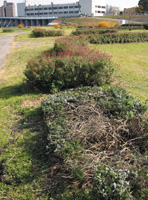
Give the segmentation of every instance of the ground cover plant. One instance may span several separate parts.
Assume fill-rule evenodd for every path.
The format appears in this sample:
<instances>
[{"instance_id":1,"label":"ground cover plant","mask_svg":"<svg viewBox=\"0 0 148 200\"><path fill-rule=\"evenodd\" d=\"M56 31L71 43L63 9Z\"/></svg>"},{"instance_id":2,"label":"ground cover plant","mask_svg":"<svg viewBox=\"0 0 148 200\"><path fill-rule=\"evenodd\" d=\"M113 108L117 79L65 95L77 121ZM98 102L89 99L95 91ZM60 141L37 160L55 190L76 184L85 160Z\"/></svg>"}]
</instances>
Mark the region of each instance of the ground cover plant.
<instances>
[{"instance_id":1,"label":"ground cover plant","mask_svg":"<svg viewBox=\"0 0 148 200\"><path fill-rule=\"evenodd\" d=\"M147 163L146 158L144 154L147 148L147 142L142 143L148 139L146 134L147 130L145 123L142 118L142 114L146 111L147 104L142 104L131 97L123 90L115 87L107 90L96 87L84 87L73 90L73 89L50 96L42 102L42 108L47 127L48 136L47 137L48 145L46 145L47 153L49 157L58 156L58 159L64 160L60 163L57 159L57 163L54 163L53 168L58 168L58 173L55 173L56 177L56 180L62 178L61 182L65 182L65 187L63 185L63 193L55 195L55 199L73 199L77 198L82 199L95 199L100 198L105 200L109 198L114 199L134 199L137 195L138 192L139 198L147 199L147 178L145 178L145 192L141 189L136 192L137 186L133 184L139 177L138 172L143 169L145 172ZM138 164L134 152L139 154L145 163L144 165ZM116 108L117 100L122 108L121 111L117 112ZM106 99L106 105L113 103L111 107L101 106L105 103L100 98ZM108 110L107 114L112 113L112 115L104 116L103 111ZM51 176L51 181L53 185L56 183ZM128 113L133 112L133 115L129 117ZM126 159L129 153L129 151L131 158ZM127 121L123 118L127 116ZM131 100L133 101L133 105L131 104ZM130 164L133 160L134 164ZM52 192L50 197L53 197ZM120 100L118 99L121 94ZM69 188L69 191L65 188ZM140 122L142 119L143 123Z\"/></svg>"},{"instance_id":2,"label":"ground cover plant","mask_svg":"<svg viewBox=\"0 0 148 200\"><path fill-rule=\"evenodd\" d=\"M27 79L27 83L31 86L45 92L54 92L59 91L63 89L73 88L78 87L82 85L84 86L88 85L90 86L97 85L102 86L100 85L108 84L112 81L113 69L113 65L114 65L111 61L111 57L108 55L95 50L91 50L86 46L78 44L75 44L73 40L65 39L60 39L56 41L53 51L51 53L47 51L47 52L43 53L40 57L31 59L28 64L24 73Z\"/></svg>"},{"instance_id":3,"label":"ground cover plant","mask_svg":"<svg viewBox=\"0 0 148 200\"><path fill-rule=\"evenodd\" d=\"M41 55L43 51L50 53L49 49L54 47L53 41L57 38L34 38L30 37L30 33L26 33L15 38L11 53L8 58L5 68L0 69L0 170L0 199L6 199L25 200L48 199L52 200L61 199L59 200L90 199L107 198L106 194L111 198L115 199L120 197L124 199L129 199L130 195L135 199L147 200L147 151L147 130L145 124L146 119L142 115L145 109L145 105L136 100L120 89L121 92L117 95L119 91L114 88L108 91L116 98L110 98L106 93L104 89L94 89L95 96L92 93L92 89L89 88L66 91L49 97L39 92L34 92L25 85L23 72L32 54L35 56ZM119 72L115 66L116 80L122 77L119 81L114 84L124 87L135 95L137 94L138 99L144 101L147 97L147 43L137 44L91 45L91 48L99 48L113 55L113 60L120 64ZM52 119L53 125L58 124L56 131L60 134L69 134L61 129L60 124L68 125L70 135L62 151L57 151L50 152L49 127L45 125ZM109 111L117 101L119 110L121 109L120 104L122 102L125 108L125 113L120 112L124 119L114 121L113 116L106 116L106 110L102 113L100 107L104 108L106 104ZM95 148L93 144L97 139L101 139L103 151L100 148L100 157L96 156L99 152L91 153ZM43 113L39 103L49 101L47 105L48 111ZM124 138L127 143L123 152L117 150L116 141L120 148L124 147ZM68 103L62 105L69 105L64 107L60 105L68 95ZM51 109L52 101L55 106L54 110L56 113L52 115ZM96 134L97 130L100 131L100 138L93 138ZM127 120L125 116L127 114L129 118L135 116L135 118ZM90 130L90 139L89 133L84 135L85 130ZM113 99L112 103L107 103L107 99ZM108 144L111 150L107 153L104 149L108 149ZM71 33L71 29L66 29L67 34ZM108 134L109 130L114 132L114 134ZM53 134L54 125L50 130ZM122 125L121 126L116 133L118 125ZM132 108L133 113L127 111ZM96 121L88 119L93 119L94 114ZM116 158L111 152L116 153ZM38 42L38 46L32 46ZM64 121L68 117L69 121ZM110 191L110 186L112 189L112 194ZM93 105L96 101L97 106ZM59 107L62 108L59 113ZM94 167L95 160L97 163ZM126 106L125 102L129 103ZM137 133L138 138L135 138ZM56 101L58 96L58 103ZM99 100L101 103L99 107ZM72 130L79 130L74 132ZM85 136L80 138L79 136Z\"/></svg>"}]
</instances>

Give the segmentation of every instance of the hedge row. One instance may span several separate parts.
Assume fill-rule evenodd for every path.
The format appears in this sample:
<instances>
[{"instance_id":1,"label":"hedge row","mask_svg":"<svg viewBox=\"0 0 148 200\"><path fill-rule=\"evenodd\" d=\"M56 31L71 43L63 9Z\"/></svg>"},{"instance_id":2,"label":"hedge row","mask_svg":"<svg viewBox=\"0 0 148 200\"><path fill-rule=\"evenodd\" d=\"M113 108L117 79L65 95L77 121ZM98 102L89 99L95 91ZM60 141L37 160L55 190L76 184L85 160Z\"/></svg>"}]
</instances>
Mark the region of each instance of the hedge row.
<instances>
[{"instance_id":1,"label":"hedge row","mask_svg":"<svg viewBox=\"0 0 148 200\"><path fill-rule=\"evenodd\" d=\"M47 37L52 36L50 37L55 36L63 36L64 34L64 32L60 30L52 30L38 29L34 29L33 32L34 36L37 37Z\"/></svg>"},{"instance_id":2,"label":"hedge row","mask_svg":"<svg viewBox=\"0 0 148 200\"><path fill-rule=\"evenodd\" d=\"M6 28L1 31L5 32L15 32L15 29L10 28Z\"/></svg>"},{"instance_id":3,"label":"hedge row","mask_svg":"<svg viewBox=\"0 0 148 200\"><path fill-rule=\"evenodd\" d=\"M114 69L114 64L111 60L111 57L108 55L95 50L91 50L86 46L76 43L74 39L73 41L67 39L61 38L56 41L54 48L52 52L48 51L42 54L40 57L31 59L26 66L25 75L27 79L27 83L32 87L44 92L48 92L53 93L59 91L63 89L73 88L83 86L92 86L96 85L101 86L105 84L109 84L112 80L112 77Z\"/></svg>"},{"instance_id":4,"label":"hedge row","mask_svg":"<svg viewBox=\"0 0 148 200\"><path fill-rule=\"evenodd\" d=\"M84 35L91 34L100 34L113 33L117 33L117 30L109 29L101 29L103 30L97 29L77 29L77 30L72 32L72 35L77 35L86 34Z\"/></svg>"},{"instance_id":5,"label":"hedge row","mask_svg":"<svg viewBox=\"0 0 148 200\"><path fill-rule=\"evenodd\" d=\"M112 28L108 27L104 27L103 29L107 29L108 31L108 29L115 30L130 30L128 29L133 30L146 30L144 29L148 30L148 24L125 24L121 26L111 27ZM90 29L102 29L102 27L98 27L88 26L90 27L82 26L78 26L77 29L87 29L85 28Z\"/></svg>"},{"instance_id":6,"label":"hedge row","mask_svg":"<svg viewBox=\"0 0 148 200\"><path fill-rule=\"evenodd\" d=\"M112 34L108 34L102 35L101 34L89 35L87 37L88 41L92 44L97 44L114 43L121 43L138 42L143 42L148 41L148 32L136 33L129 32L129 33Z\"/></svg>"}]
</instances>

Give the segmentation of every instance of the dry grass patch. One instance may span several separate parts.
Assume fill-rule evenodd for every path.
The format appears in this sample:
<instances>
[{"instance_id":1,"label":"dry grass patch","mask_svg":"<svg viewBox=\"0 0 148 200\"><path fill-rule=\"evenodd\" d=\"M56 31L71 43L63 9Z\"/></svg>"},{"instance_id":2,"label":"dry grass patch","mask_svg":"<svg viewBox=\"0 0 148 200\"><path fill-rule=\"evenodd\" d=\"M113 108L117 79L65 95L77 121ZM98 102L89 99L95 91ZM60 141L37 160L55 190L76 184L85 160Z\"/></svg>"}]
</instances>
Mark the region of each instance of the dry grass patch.
<instances>
[{"instance_id":1,"label":"dry grass patch","mask_svg":"<svg viewBox=\"0 0 148 200\"><path fill-rule=\"evenodd\" d=\"M26 99L22 102L21 106L24 107L28 107L35 108L41 106L41 100L44 98L42 97L39 98L27 99Z\"/></svg>"}]
</instances>

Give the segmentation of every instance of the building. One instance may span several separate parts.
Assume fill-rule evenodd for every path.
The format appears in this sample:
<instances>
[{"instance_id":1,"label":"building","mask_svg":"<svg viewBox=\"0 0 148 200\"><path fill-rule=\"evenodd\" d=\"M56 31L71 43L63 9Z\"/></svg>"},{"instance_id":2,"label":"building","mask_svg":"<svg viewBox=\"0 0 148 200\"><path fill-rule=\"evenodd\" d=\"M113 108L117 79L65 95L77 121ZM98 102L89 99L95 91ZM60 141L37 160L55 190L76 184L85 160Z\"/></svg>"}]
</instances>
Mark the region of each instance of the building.
<instances>
[{"instance_id":1,"label":"building","mask_svg":"<svg viewBox=\"0 0 148 200\"><path fill-rule=\"evenodd\" d=\"M4 1L4 3L2 7L0 7L0 17L15 17L16 16L15 13L15 4L13 3L9 3L6 1Z\"/></svg>"},{"instance_id":2,"label":"building","mask_svg":"<svg viewBox=\"0 0 148 200\"><path fill-rule=\"evenodd\" d=\"M112 6L107 4L106 7L106 15L114 15L112 16L116 15L119 15L120 11L119 7Z\"/></svg>"},{"instance_id":3,"label":"building","mask_svg":"<svg viewBox=\"0 0 148 200\"><path fill-rule=\"evenodd\" d=\"M79 0L79 3L81 7L81 13L84 14L88 15L89 16L103 16L106 12L106 8L105 1L103 0Z\"/></svg>"},{"instance_id":4,"label":"building","mask_svg":"<svg viewBox=\"0 0 148 200\"><path fill-rule=\"evenodd\" d=\"M17 6L18 13L18 17L61 17L76 17L81 15L79 14L84 14L88 16L102 16L105 14L106 8L104 1L105 0L79 0L78 2L74 3L56 4L52 3L48 5L35 4L31 4L26 1L23 3L18 3Z\"/></svg>"}]
</instances>

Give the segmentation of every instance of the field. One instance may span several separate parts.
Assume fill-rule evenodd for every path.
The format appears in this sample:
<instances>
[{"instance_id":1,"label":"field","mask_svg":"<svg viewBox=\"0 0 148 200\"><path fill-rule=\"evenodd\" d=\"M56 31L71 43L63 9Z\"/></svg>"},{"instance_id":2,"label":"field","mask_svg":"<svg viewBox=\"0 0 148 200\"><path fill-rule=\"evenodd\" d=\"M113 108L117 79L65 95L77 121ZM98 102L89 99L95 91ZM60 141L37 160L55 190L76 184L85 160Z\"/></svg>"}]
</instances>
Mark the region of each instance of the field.
<instances>
[{"instance_id":1,"label":"field","mask_svg":"<svg viewBox=\"0 0 148 200\"><path fill-rule=\"evenodd\" d=\"M37 93L39 92L33 92L28 88L26 86L23 72L27 63L31 57L38 55L42 52L51 49L54 43L55 37L51 38L33 38L32 33L27 33L16 37L14 41L12 51L7 57L7 62L4 68L0 70L0 149L0 175L3 174L2 180L0 176L0 199L24 200L49 199L50 193L54 191L58 193L55 187L50 188L51 181L50 176L51 171L50 170L51 164L49 161L49 156L45 155L46 137L44 123L42 120L42 114L40 106L40 101L47 97L47 94ZM96 48L113 56L113 59L120 67L115 69L115 77L113 83L114 85L121 86L126 89L140 101L145 101L148 97L148 62L147 58L148 50L148 43L135 43L131 44L98 45L90 45L91 48ZM67 35L71 33L71 29L64 30ZM54 200L54 195L51 199L49 200Z\"/></svg>"},{"instance_id":2,"label":"field","mask_svg":"<svg viewBox=\"0 0 148 200\"><path fill-rule=\"evenodd\" d=\"M113 84L119 85L124 88L128 90L132 95L143 101L144 100L148 99L148 62L147 58L148 50L148 43L138 43L134 44L121 44L105 45L101 45L95 46L97 45L91 45L91 47L107 53L113 56L113 60L120 66L115 70L115 80Z\"/></svg>"}]
</instances>

